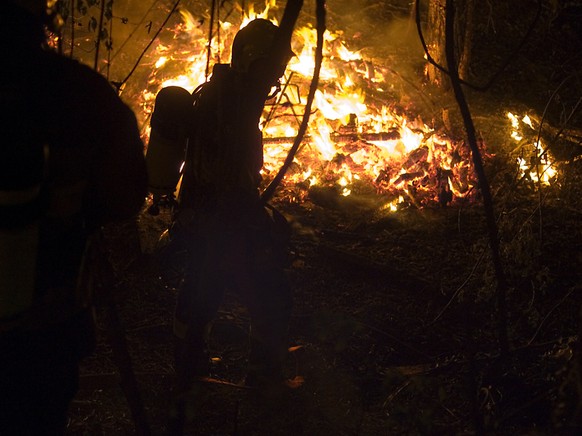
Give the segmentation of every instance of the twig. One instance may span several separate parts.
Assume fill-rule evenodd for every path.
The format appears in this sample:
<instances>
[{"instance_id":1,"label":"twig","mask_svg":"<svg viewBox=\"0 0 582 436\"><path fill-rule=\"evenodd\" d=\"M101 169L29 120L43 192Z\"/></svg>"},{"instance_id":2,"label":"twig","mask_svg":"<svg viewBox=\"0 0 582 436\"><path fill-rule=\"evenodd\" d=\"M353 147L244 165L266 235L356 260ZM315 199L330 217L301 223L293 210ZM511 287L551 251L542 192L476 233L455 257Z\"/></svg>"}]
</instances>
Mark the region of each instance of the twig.
<instances>
[{"instance_id":1,"label":"twig","mask_svg":"<svg viewBox=\"0 0 582 436\"><path fill-rule=\"evenodd\" d=\"M74 14L75 10L75 0L71 0L71 44L69 56L72 60L73 56L74 50L75 28L75 18Z\"/></svg>"},{"instance_id":2,"label":"twig","mask_svg":"<svg viewBox=\"0 0 582 436\"><path fill-rule=\"evenodd\" d=\"M119 47L116 51L111 57L111 61L113 61L131 39L135 33L141 26L145 20L148 15L154 7L161 0L155 0L151 5L149 8L142 17L135 27L128 36Z\"/></svg>"},{"instance_id":3,"label":"twig","mask_svg":"<svg viewBox=\"0 0 582 436\"><path fill-rule=\"evenodd\" d=\"M316 0L317 31L317 41L315 55L315 66L304 113L303 119L298 133L285 161L277 174L261 195L261 202L268 203L274 194L278 186L284 177L287 170L293 161L295 155L301 143L307 129L309 120L311 113L311 109L318 86L319 82L319 76L323 60L323 53L324 35L326 28L326 19L325 0Z\"/></svg>"},{"instance_id":4,"label":"twig","mask_svg":"<svg viewBox=\"0 0 582 436\"><path fill-rule=\"evenodd\" d=\"M393 401L400 393L403 390L411 384L411 380L409 379L404 382L394 391L389 395L383 403L383 407L386 407L388 403Z\"/></svg>"},{"instance_id":5,"label":"twig","mask_svg":"<svg viewBox=\"0 0 582 436\"><path fill-rule=\"evenodd\" d=\"M105 6L105 0L101 0L101 7L99 24L96 45L96 49L94 63L94 70L96 71L98 70L98 66L99 54L101 42L101 38L103 27L103 22Z\"/></svg>"},{"instance_id":6,"label":"twig","mask_svg":"<svg viewBox=\"0 0 582 436\"><path fill-rule=\"evenodd\" d=\"M552 313L555 310L576 290L580 289L579 288L578 286L575 286L551 309L550 310L542 320L538 326L535 333L532 337L527 343L526 345L529 346L535 339L539 333L543 325Z\"/></svg>"},{"instance_id":7,"label":"twig","mask_svg":"<svg viewBox=\"0 0 582 436\"><path fill-rule=\"evenodd\" d=\"M162 24L159 28L156 33L141 53L133 67L123 81L118 84L118 89L121 89L122 87L129 79L133 74L139 65L143 57L149 48L161 32L177 8L181 0L177 0L170 12L167 16Z\"/></svg>"},{"instance_id":8,"label":"twig","mask_svg":"<svg viewBox=\"0 0 582 436\"><path fill-rule=\"evenodd\" d=\"M460 292L466 285L475 272L478 266L481 262L485 254L486 250L483 248L479 257L475 263L472 269L469 273L466 278L460 286L456 289L454 293L450 299L440 312L433 320L429 325L429 326L435 323L439 319L452 303Z\"/></svg>"},{"instance_id":9,"label":"twig","mask_svg":"<svg viewBox=\"0 0 582 436\"><path fill-rule=\"evenodd\" d=\"M207 55L205 71L205 78L208 79L209 74L210 62L212 53L212 49L213 29L215 18L217 4L217 0L212 0L210 20L209 27L208 41L207 50Z\"/></svg>"}]
</instances>

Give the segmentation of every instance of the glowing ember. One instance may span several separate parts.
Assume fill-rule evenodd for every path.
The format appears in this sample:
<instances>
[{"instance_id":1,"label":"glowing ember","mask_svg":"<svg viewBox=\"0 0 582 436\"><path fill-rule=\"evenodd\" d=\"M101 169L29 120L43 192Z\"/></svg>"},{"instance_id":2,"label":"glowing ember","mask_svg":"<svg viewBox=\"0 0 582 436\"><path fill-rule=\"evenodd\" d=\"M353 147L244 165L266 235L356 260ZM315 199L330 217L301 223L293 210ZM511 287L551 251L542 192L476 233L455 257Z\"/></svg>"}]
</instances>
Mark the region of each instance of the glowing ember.
<instances>
[{"instance_id":1,"label":"glowing ember","mask_svg":"<svg viewBox=\"0 0 582 436\"><path fill-rule=\"evenodd\" d=\"M466 147L440 135L418 118L414 119L385 104L370 103L368 95L388 97L384 90L391 88L384 77L357 53L349 50L338 33L329 32L325 34L324 59L308 132L291 168L283 182L283 193L294 199L301 199L314 186L330 188L343 196L371 193L385 199L383 210L396 210L398 204L408 200L419 206L435 203L445 204L468 195L475 183ZM313 55L316 43L316 31L311 25L295 30L293 51L298 55L291 60L283 81L284 92L277 100L268 102L261 125L264 134L265 162L262 173L266 182L270 181L281 167L298 129L314 67ZM162 87L176 85L192 91L206 79L208 43L205 34L194 24L196 20L186 11L182 11L182 23L174 29L175 46L171 48L160 44L156 49L155 68L149 78L148 89L141 93L143 111L148 115L152 113L155 96ZM232 40L240 26L223 21L220 25L220 36L211 42L211 64L229 61ZM242 25L257 17L268 18L268 12L277 2L270 0L262 12L249 11L242 19Z\"/></svg>"}]
</instances>

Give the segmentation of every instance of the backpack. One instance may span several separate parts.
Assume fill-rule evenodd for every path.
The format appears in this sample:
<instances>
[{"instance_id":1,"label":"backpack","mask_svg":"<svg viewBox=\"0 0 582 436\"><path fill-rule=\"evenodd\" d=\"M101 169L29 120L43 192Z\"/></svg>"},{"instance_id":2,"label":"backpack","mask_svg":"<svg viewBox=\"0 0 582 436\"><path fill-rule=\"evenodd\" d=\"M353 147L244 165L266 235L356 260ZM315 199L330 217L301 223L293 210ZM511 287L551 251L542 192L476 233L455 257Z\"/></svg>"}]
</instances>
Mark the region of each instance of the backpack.
<instances>
[{"instance_id":1,"label":"backpack","mask_svg":"<svg viewBox=\"0 0 582 436\"><path fill-rule=\"evenodd\" d=\"M164 199L173 204L176 189L181 177L188 145L190 122L192 118L193 104L193 97L186 89L176 86L169 86L161 89L157 94L150 124L151 130L146 155L146 163L148 175L148 189L153 197L152 204L148 210L150 214L155 215L159 214L159 205Z\"/></svg>"}]
</instances>

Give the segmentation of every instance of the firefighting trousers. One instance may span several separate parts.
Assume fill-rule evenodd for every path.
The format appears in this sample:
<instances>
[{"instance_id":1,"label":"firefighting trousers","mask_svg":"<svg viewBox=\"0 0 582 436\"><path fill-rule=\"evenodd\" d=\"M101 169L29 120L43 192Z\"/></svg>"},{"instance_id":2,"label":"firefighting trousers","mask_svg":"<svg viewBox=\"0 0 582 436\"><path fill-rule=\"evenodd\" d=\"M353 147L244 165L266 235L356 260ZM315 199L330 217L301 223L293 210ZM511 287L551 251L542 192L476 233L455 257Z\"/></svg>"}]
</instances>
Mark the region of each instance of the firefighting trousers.
<instances>
[{"instance_id":1,"label":"firefighting trousers","mask_svg":"<svg viewBox=\"0 0 582 436\"><path fill-rule=\"evenodd\" d=\"M288 339L287 332L291 309L291 293L284 269L280 261L280 253L275 253L279 248L273 245L268 233L258 233L252 230L231 232L218 231L197 239L190 266L187 270L183 284L179 292L175 314L174 331L178 341L176 349L176 367L178 378L185 382L197 375L208 375L208 360L206 354L205 333L207 326L213 320L227 290L235 292L249 311L251 319L251 337L248 378L282 378L282 365L287 352Z\"/></svg>"}]
</instances>

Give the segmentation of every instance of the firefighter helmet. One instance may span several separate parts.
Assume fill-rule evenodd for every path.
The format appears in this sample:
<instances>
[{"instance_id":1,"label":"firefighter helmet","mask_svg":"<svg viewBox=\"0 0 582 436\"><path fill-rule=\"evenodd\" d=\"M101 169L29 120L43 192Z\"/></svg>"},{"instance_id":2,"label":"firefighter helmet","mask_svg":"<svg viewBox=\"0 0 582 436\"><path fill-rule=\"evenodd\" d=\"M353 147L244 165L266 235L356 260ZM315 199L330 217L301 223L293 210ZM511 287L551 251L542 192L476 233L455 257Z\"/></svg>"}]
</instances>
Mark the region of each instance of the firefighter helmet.
<instances>
[{"instance_id":1,"label":"firefighter helmet","mask_svg":"<svg viewBox=\"0 0 582 436\"><path fill-rule=\"evenodd\" d=\"M255 61L267 57L274 43L278 28L277 26L267 19L257 18L239 30L234 39L232 49L231 67L236 71L244 73L248 72L250 65ZM294 54L289 47L289 59Z\"/></svg>"}]
</instances>

